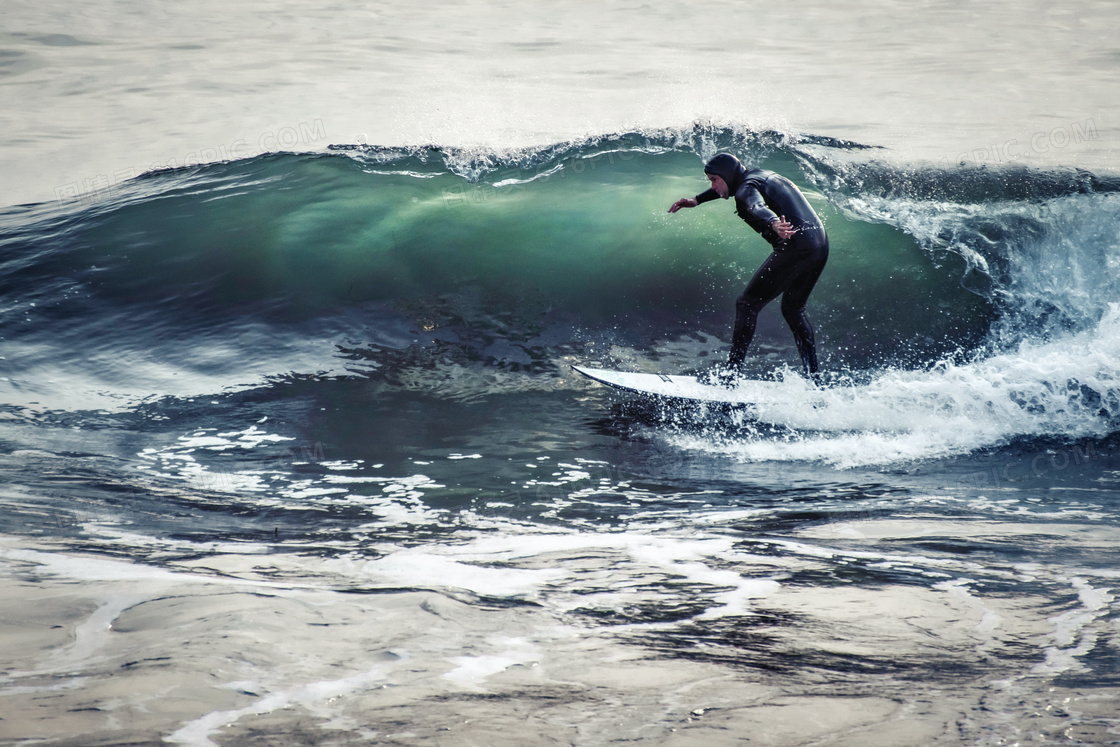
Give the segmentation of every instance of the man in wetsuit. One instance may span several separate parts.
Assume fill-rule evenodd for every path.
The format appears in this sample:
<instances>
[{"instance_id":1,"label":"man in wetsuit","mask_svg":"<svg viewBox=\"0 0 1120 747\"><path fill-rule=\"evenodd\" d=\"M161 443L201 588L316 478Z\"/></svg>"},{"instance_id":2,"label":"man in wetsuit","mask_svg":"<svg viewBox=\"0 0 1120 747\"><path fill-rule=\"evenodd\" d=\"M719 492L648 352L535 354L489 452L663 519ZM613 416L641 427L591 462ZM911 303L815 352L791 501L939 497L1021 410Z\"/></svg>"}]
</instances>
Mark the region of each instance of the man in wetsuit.
<instances>
[{"instance_id":1,"label":"man in wetsuit","mask_svg":"<svg viewBox=\"0 0 1120 747\"><path fill-rule=\"evenodd\" d=\"M747 351L754 334L758 312L778 295L782 294L781 311L791 329L806 373L815 378L818 368L813 329L805 313L806 302L827 261L830 246L823 224L799 189L785 177L770 171L746 168L733 155L722 153L709 160L704 170L711 183L711 188L693 198L681 198L668 209L672 213L716 199L734 196L737 214L772 245L773 251L756 272L737 301L735 323L727 370L721 378L735 377L741 372Z\"/></svg>"}]
</instances>

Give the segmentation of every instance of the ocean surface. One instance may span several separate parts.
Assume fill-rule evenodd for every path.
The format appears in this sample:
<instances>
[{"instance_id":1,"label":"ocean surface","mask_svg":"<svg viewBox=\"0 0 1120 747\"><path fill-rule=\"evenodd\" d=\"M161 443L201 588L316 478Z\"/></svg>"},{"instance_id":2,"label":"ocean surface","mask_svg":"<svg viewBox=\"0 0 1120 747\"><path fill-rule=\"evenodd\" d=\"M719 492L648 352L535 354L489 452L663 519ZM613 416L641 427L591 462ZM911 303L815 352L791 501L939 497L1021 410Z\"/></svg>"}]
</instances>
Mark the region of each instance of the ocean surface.
<instances>
[{"instance_id":1,"label":"ocean surface","mask_svg":"<svg viewBox=\"0 0 1120 747\"><path fill-rule=\"evenodd\" d=\"M297 2L9 2L0 9L0 393L0 745L53 745L1015 745L1120 744L1120 7L1112 3L722 3L693 7L631 3L423 3L406 7ZM735 299L769 250L724 201L668 215L669 204L706 188L701 165L719 151L790 176L825 220L833 251L809 305L828 386L807 383L777 304L763 311L748 361L751 375L780 383L775 402L738 408L642 400L575 375L572 364L674 374L698 371L726 357Z\"/></svg>"}]
</instances>

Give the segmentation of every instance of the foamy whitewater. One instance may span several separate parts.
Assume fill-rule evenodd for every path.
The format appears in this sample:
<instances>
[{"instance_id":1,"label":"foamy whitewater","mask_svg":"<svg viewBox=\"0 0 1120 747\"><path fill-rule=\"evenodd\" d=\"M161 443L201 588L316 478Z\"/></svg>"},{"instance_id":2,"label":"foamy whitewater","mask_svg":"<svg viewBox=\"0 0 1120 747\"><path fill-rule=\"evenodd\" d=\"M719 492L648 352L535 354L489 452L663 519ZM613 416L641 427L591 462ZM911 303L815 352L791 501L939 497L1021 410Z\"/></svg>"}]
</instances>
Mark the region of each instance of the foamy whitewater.
<instances>
[{"instance_id":1,"label":"foamy whitewater","mask_svg":"<svg viewBox=\"0 0 1120 747\"><path fill-rule=\"evenodd\" d=\"M1116 571L1120 521L1120 96L1115 74L1120 13L1109 3L913 7L911 3L625 7L573 1L541 6L470 3L354 8L292 2L175 5L93 2L77 7L15 1L0 9L0 123L0 506L0 744L95 745L413 744L898 745L1112 744L1120 740ZM735 300L769 249L722 201L668 215L669 204L704 189L703 162L720 151L791 177L825 221L833 251L810 303L826 385L807 382L777 305L764 311L748 359L751 375L775 382L774 397L741 407L649 400L604 388L571 371L572 364L674 374L698 371L726 357Z\"/></svg>"}]
</instances>

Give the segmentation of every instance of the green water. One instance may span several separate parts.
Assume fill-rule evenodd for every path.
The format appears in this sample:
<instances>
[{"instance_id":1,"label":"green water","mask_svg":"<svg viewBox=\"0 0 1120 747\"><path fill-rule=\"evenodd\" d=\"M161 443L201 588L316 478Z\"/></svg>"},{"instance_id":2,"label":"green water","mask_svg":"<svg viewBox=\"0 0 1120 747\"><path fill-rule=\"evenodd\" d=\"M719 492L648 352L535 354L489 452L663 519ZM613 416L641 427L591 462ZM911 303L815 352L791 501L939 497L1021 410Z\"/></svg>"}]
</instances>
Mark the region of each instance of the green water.
<instances>
[{"instance_id":1,"label":"green water","mask_svg":"<svg viewBox=\"0 0 1120 747\"><path fill-rule=\"evenodd\" d=\"M534 167L496 169L475 183L442 168L402 161L375 167L345 156L274 156L152 176L138 182L139 197L99 212L69 229L67 253L48 270L91 288L98 299L133 304L158 300L160 327L239 319L256 314L326 327L336 318L359 319L376 307L404 314L423 329L501 327L507 339L525 339L550 325L568 325L568 339L619 332L633 345L650 347L683 334L729 338L735 300L771 248L735 215L732 202L720 201L668 215L669 204L706 188L699 157L682 151L576 152ZM955 255L932 257L899 229L846 217L806 181L791 155L775 149L757 165L786 174L799 183L826 224L831 243L830 261L808 305L823 356L834 367L924 363L957 350L974 348L989 327L991 311L986 300L960 286L965 266ZM774 303L759 316L758 346L785 349L793 343Z\"/></svg>"}]
</instances>

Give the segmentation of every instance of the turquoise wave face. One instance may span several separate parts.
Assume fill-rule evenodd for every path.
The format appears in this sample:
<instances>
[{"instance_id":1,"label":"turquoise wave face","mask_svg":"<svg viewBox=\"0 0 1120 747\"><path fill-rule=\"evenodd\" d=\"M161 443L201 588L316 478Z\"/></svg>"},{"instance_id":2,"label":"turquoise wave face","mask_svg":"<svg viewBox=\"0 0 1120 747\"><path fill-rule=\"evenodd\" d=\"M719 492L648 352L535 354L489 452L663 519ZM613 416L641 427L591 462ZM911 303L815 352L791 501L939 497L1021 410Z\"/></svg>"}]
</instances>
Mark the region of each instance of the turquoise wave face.
<instances>
[{"instance_id":1,"label":"turquoise wave face","mask_svg":"<svg viewBox=\"0 0 1120 747\"><path fill-rule=\"evenodd\" d=\"M709 341L699 355L716 355L729 336L735 300L770 249L735 215L732 203L722 200L670 215L666 207L707 187L701 169L705 156L728 149L750 162L797 180L828 228L833 252L808 308L829 367L856 371L895 365L914 368L949 356L1089 326L1102 317L1112 292L1107 267L1115 253L1102 234L1117 210L1111 183L1105 178L1051 172L1002 178L985 170L899 170L849 158L864 150L849 143L804 139L793 143L776 134L695 131L682 135L629 135L502 154L432 149L341 148L321 155L282 154L145 175L96 204L40 206L2 215L0 289L9 303L2 320L9 339L32 345L44 359L66 350L101 348L106 356L198 343L244 349L246 356L267 357L260 338L293 345L308 335L339 336L348 356L434 348L477 363L548 368L557 356L620 344L652 354L681 337ZM757 346L783 360L793 341L775 308L762 313ZM245 345L247 327L258 341Z\"/></svg>"},{"instance_id":2,"label":"turquoise wave face","mask_svg":"<svg viewBox=\"0 0 1120 747\"><path fill-rule=\"evenodd\" d=\"M114 200L8 233L9 257L3 280L8 291L36 303L36 312L13 326L32 337L46 319L86 337L99 325L141 347L157 339L204 333L253 320L276 326L279 334L290 325L361 326L388 310L406 318L431 341L445 329L461 342L481 333L487 346L500 336L517 345L551 327L556 343L609 332L646 347L684 333L728 337L735 299L770 249L723 200L671 215L665 210L677 198L701 192L706 184L697 154L664 148L630 149L600 145L526 162L498 162L473 182L450 170L447 163L404 156L371 158L367 152L312 156L282 155L145 176ZM791 154L777 150L756 162L797 179L825 222L833 245L829 266L811 300L810 311L827 354L853 363L930 358L979 343L989 324L990 303L960 286L966 263L950 257L936 262L899 228L846 216L804 178ZM787 346L789 334L776 311L761 323L760 342ZM376 320L368 338L379 339Z\"/></svg>"}]
</instances>

